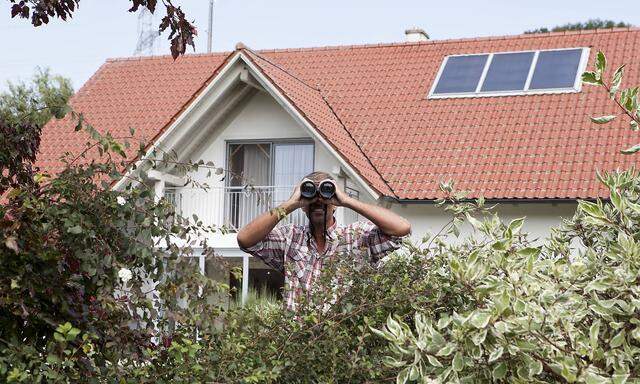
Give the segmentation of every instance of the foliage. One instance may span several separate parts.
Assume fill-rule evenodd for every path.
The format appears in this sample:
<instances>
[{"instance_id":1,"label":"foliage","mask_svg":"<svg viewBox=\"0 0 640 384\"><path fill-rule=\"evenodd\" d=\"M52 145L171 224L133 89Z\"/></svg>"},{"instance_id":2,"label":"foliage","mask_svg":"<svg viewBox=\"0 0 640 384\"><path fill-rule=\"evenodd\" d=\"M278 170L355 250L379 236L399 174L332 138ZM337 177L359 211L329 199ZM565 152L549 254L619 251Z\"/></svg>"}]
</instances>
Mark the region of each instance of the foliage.
<instances>
[{"instance_id":1,"label":"foliage","mask_svg":"<svg viewBox=\"0 0 640 384\"><path fill-rule=\"evenodd\" d=\"M18 17L26 19L30 19L31 24L36 27L48 24L51 18L57 17L65 21L73 16L78 9L80 4L80 0L9 0L11 7L11 18ZM171 52L174 59L185 53L188 45L192 46L195 49L193 38L197 35L197 31L194 25L187 20L186 16L180 7L173 4L172 0L161 0L161 4L164 5L166 14L163 17L159 26L159 34L169 29L169 34L168 38L171 43ZM152 13L154 13L158 4L158 0L128 0L132 3L129 12L137 12L140 7L145 7Z\"/></svg>"},{"instance_id":2,"label":"foliage","mask_svg":"<svg viewBox=\"0 0 640 384\"><path fill-rule=\"evenodd\" d=\"M545 27L538 28L533 30L529 30L524 32L526 34L542 33L555 32L570 31L585 30L619 28L625 28L632 27L631 23L626 23L621 21L617 22L610 20L590 19L585 22L569 23L562 25L556 26L550 29Z\"/></svg>"},{"instance_id":3,"label":"foliage","mask_svg":"<svg viewBox=\"0 0 640 384\"><path fill-rule=\"evenodd\" d=\"M9 83L7 92L0 95L0 145L3 149L0 153L0 196L4 193L7 188L19 182L28 182L30 178L29 165L34 161L40 140L41 127L54 116L61 118L66 112L66 104L73 92L69 80L58 76L51 76L48 70L39 70L35 73L31 84L20 83L16 84Z\"/></svg>"},{"instance_id":4,"label":"foliage","mask_svg":"<svg viewBox=\"0 0 640 384\"><path fill-rule=\"evenodd\" d=\"M390 315L385 325L373 331L390 342L386 364L399 367L398 382L427 378L426 382L473 382L499 380L514 382L579 382L594 383L640 381L640 366L636 363L640 352L640 291L637 286L640 281L640 207L638 203L640 183L638 172L631 171L602 176L602 181L612 192L612 203L581 201L576 215L556 230L544 248L532 247L516 237L522 221L515 220L507 226L501 226L495 219L477 223L476 228L483 236L482 246L464 245L460 250L451 249L442 256L447 260L439 272L433 273L434 283L456 298L457 303L441 309L436 304L419 307L410 319ZM569 245L577 241L579 245L574 248Z\"/></svg>"},{"instance_id":5,"label":"foliage","mask_svg":"<svg viewBox=\"0 0 640 384\"><path fill-rule=\"evenodd\" d=\"M199 350L200 365L210 367L204 376L192 376L196 381L237 382L436 382L541 382L621 383L640 381L640 316L640 173L631 171L603 175L600 179L612 192L611 202L581 202L574 217L565 221L545 244L532 244L522 230L524 218L503 223L484 206L457 202L447 207L454 217L463 218L474 228L474 237L456 240L453 224L437 236L425 238L420 246L406 244L402 252L388 256L379 267L354 262L347 255L337 258L325 272L318 287L294 315L271 307L267 310L237 309L226 314L222 331L213 335Z\"/></svg>"},{"instance_id":6,"label":"foliage","mask_svg":"<svg viewBox=\"0 0 640 384\"><path fill-rule=\"evenodd\" d=\"M606 57L603 52L599 51L596 56L594 66L595 70L583 73L582 77L582 81L586 84L602 87L619 108L622 115L628 119L630 128L634 131L638 131L640 126L640 110L639 93L640 87L634 87L623 89L621 87L624 75L625 65L619 66L611 76L611 81L606 81L607 61ZM620 115L614 114L590 118L592 122L598 124L603 124L608 123L616 119ZM640 143L629 148L621 150L623 154L632 154L640 151Z\"/></svg>"},{"instance_id":7,"label":"foliage","mask_svg":"<svg viewBox=\"0 0 640 384\"><path fill-rule=\"evenodd\" d=\"M37 383L44 382L112 382L141 374L149 367L151 354L158 358L156 367L159 377L171 382L173 376L186 375L191 367L179 366L170 357L193 353L196 332L207 332L220 310L211 297L226 293L225 287L202 276L193 257L193 246L201 246L207 256L211 252L206 243L198 240L215 229L202 226L197 219L187 220L176 215L172 206L163 199L157 200L142 167L138 174L126 175L132 184L118 192L110 187L125 176L124 145L107 134L102 135L71 110L68 114L91 138L83 152L75 157L64 156L64 170L56 175L41 174L33 163L38 149L40 130L50 115L60 117L69 109L65 102L68 96L67 82L43 73L37 76L35 85L15 87L2 97L2 155L0 165L3 195L0 218L0 381ZM135 381L145 382L144 375Z\"/></svg>"}]
</instances>

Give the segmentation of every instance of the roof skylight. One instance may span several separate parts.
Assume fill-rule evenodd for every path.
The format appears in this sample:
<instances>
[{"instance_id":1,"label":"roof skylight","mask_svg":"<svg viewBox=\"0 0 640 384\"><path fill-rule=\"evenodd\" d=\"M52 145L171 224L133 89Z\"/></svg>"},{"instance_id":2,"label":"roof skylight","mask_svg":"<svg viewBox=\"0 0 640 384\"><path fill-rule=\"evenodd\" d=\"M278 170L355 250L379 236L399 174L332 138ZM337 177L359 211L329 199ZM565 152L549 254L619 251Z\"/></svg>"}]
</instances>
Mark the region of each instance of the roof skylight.
<instances>
[{"instance_id":1,"label":"roof skylight","mask_svg":"<svg viewBox=\"0 0 640 384\"><path fill-rule=\"evenodd\" d=\"M431 98L493 96L537 93L562 93L579 91L581 86L579 74L584 70L588 57L588 48L572 48L570 49L546 50L447 56L444 60L429 96Z\"/></svg>"}]
</instances>

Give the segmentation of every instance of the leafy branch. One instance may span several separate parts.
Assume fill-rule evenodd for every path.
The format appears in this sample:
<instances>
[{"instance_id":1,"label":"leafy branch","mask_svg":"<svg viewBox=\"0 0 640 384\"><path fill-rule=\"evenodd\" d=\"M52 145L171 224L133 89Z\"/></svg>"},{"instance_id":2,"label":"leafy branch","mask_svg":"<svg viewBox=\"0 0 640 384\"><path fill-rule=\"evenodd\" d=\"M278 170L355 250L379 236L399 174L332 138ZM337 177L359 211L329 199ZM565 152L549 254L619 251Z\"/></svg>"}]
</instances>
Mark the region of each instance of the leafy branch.
<instances>
[{"instance_id":1,"label":"leafy branch","mask_svg":"<svg viewBox=\"0 0 640 384\"><path fill-rule=\"evenodd\" d=\"M605 75L607 68L607 60L605 54L600 51L596 54L595 71L587 71L582 74L582 81L586 84L602 87L608 94L625 116L629 117L629 126L634 131L640 130L640 105L638 97L639 87L635 87L624 89L620 89L623 80L625 65L622 65L615 70L610 80L605 80ZM598 124L605 124L614 121L619 115L605 115L597 117L591 117L592 122ZM640 144L637 144L621 151L624 154L632 154L640 151Z\"/></svg>"}]
</instances>

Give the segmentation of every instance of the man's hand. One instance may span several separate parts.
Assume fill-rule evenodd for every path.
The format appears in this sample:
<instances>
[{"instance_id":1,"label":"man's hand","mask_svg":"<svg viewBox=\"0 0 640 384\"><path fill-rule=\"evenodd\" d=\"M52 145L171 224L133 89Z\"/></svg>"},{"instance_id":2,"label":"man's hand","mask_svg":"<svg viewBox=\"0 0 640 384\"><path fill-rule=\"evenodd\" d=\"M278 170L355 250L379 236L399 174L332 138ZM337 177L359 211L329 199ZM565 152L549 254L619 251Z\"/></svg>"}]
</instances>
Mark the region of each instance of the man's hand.
<instances>
[{"instance_id":1,"label":"man's hand","mask_svg":"<svg viewBox=\"0 0 640 384\"><path fill-rule=\"evenodd\" d=\"M240 230L237 235L237 241L240 247L244 248L248 248L253 246L266 237L278 223L282 219L297 209L316 201L318 199L306 199L302 198L300 190L300 183L294 189L290 198L275 209L264 213L253 220L242 228ZM286 215L280 213L284 210Z\"/></svg>"},{"instance_id":2,"label":"man's hand","mask_svg":"<svg viewBox=\"0 0 640 384\"><path fill-rule=\"evenodd\" d=\"M306 199L302 197L300 189L301 183L294 187L292 194L288 200L281 205L287 211L287 215L299 208L304 208L304 207L316 202L320 199L317 197L311 199Z\"/></svg>"},{"instance_id":3,"label":"man's hand","mask_svg":"<svg viewBox=\"0 0 640 384\"><path fill-rule=\"evenodd\" d=\"M350 197L341 189L337 186L335 182L331 181L334 184L335 188L335 192L334 196L330 199L326 199L320 198L320 201L326 204L331 204L337 207L342 206L347 206L349 201Z\"/></svg>"}]
</instances>

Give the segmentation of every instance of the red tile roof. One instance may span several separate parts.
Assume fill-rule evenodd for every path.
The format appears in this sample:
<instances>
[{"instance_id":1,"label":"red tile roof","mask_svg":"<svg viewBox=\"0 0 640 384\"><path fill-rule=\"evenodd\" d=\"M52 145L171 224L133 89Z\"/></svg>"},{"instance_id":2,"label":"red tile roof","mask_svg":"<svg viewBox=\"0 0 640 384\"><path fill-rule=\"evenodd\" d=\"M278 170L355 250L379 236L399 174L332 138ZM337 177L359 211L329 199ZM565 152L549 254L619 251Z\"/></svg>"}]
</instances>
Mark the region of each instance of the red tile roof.
<instances>
[{"instance_id":1,"label":"red tile roof","mask_svg":"<svg viewBox=\"0 0 640 384\"><path fill-rule=\"evenodd\" d=\"M455 180L458 189L470 191L470 196L501 199L570 199L609 196L596 180L595 172L628 167L639 162L635 156L622 156L618 150L640 142L640 135L631 131L624 120L601 126L589 122L589 116L618 112L603 90L585 85L580 93L445 99L430 99L426 97L444 57L457 54L579 47L591 47L590 66L598 49L604 51L611 66L627 63L624 86L640 84L640 29L616 29L606 30L388 44L279 50L244 51L262 72L335 149L380 193L405 199L431 199L439 197L438 181ZM116 136L127 134L131 125L146 139L157 137L213 77L229 53L205 55L188 55L173 62L170 57L108 60L71 101L75 109L83 112L93 125ZM65 151L78 151L84 142L66 121L49 123L43 132L41 166L53 170L61 165L55 160Z\"/></svg>"}]
</instances>

